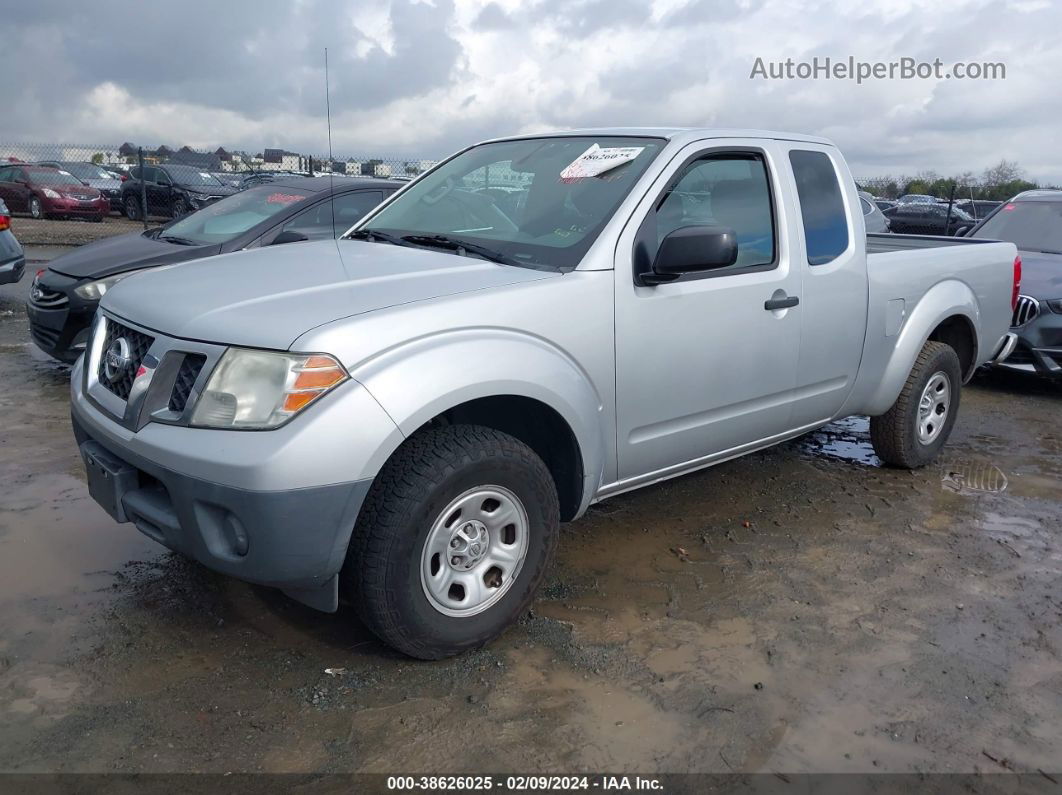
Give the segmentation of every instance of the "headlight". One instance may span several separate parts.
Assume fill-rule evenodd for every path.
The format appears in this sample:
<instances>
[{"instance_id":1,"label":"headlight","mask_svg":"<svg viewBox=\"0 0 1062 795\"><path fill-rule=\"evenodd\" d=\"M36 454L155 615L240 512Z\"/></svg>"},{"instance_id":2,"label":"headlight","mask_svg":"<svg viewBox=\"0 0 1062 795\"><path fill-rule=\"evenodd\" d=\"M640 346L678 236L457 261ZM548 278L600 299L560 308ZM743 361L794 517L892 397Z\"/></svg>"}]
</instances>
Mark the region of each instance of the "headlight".
<instances>
[{"instance_id":1,"label":"headlight","mask_svg":"<svg viewBox=\"0 0 1062 795\"><path fill-rule=\"evenodd\" d=\"M132 271L118 274L78 286L74 292L80 297L87 300L99 300L114 284L130 275L141 271Z\"/></svg>"},{"instance_id":2,"label":"headlight","mask_svg":"<svg viewBox=\"0 0 1062 795\"><path fill-rule=\"evenodd\" d=\"M1062 314L1062 298L1049 300L1045 302L1052 311L1056 313Z\"/></svg>"},{"instance_id":3,"label":"headlight","mask_svg":"<svg viewBox=\"0 0 1062 795\"><path fill-rule=\"evenodd\" d=\"M292 354L230 347L223 355L210 377L196 405L191 422L193 426L236 429L271 429L281 425L318 398L349 378L343 366L331 356L322 354Z\"/></svg>"},{"instance_id":4,"label":"headlight","mask_svg":"<svg viewBox=\"0 0 1062 795\"><path fill-rule=\"evenodd\" d=\"M50 188L43 188L42 192L45 196L49 198L56 199L60 198L60 194L56 191Z\"/></svg>"}]
</instances>

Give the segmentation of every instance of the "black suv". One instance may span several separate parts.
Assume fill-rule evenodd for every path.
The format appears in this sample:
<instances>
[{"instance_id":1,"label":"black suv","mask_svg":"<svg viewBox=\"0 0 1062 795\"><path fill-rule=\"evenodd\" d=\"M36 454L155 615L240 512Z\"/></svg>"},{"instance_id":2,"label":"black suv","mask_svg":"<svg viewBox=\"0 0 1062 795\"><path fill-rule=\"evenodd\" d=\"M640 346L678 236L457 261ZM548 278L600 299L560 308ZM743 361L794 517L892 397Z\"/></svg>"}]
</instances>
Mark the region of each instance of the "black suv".
<instances>
[{"instance_id":1,"label":"black suv","mask_svg":"<svg viewBox=\"0 0 1062 795\"><path fill-rule=\"evenodd\" d=\"M1021 193L999 208L969 233L971 237L1013 242L1017 247L1022 261L1021 292L1013 318L1011 331L1017 334L1018 342L1013 352L997 366L1062 379L1062 190L1034 190Z\"/></svg>"},{"instance_id":2,"label":"black suv","mask_svg":"<svg viewBox=\"0 0 1062 795\"><path fill-rule=\"evenodd\" d=\"M33 281L27 306L32 339L44 352L64 362L73 363L82 352L100 299L115 282L147 268L169 265L255 247L337 237L403 185L395 181L353 178L320 179L299 178L278 181L239 192L182 218L147 231L106 238L79 247L55 259Z\"/></svg>"},{"instance_id":3,"label":"black suv","mask_svg":"<svg viewBox=\"0 0 1062 795\"><path fill-rule=\"evenodd\" d=\"M144 166L142 174L139 166L130 169L129 178L122 185L122 207L128 218L135 220L143 219L141 186L143 185L147 206L147 215L177 218L202 208L221 198L236 193L234 188L224 184L211 174L189 165L164 164Z\"/></svg>"}]
</instances>

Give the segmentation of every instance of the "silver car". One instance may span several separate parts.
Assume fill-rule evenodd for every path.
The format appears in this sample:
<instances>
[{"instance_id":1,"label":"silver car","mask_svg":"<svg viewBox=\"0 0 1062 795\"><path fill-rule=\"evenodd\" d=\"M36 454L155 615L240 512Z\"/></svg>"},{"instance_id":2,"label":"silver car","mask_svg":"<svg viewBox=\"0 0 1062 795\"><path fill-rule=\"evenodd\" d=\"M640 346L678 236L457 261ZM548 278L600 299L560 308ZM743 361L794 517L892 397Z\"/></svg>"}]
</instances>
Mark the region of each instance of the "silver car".
<instances>
[{"instance_id":1,"label":"silver car","mask_svg":"<svg viewBox=\"0 0 1062 795\"><path fill-rule=\"evenodd\" d=\"M876 203L876 197L864 191L858 191L859 201L864 217L865 228L868 233L886 233L890 231L889 222Z\"/></svg>"}]
</instances>

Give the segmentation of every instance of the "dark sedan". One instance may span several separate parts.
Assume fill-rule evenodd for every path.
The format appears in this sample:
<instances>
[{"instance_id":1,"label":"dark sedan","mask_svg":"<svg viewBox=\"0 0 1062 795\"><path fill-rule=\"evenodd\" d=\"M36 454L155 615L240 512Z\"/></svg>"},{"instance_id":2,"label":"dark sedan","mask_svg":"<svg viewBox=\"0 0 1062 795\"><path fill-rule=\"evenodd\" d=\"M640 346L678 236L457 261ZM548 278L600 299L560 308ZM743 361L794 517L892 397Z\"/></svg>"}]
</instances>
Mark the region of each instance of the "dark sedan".
<instances>
[{"instance_id":1,"label":"dark sedan","mask_svg":"<svg viewBox=\"0 0 1062 795\"><path fill-rule=\"evenodd\" d=\"M128 218L140 221L144 216L141 199L147 199L147 216L161 216L177 219L234 193L236 189L223 183L211 174L192 166L177 164L164 164L131 168L128 179L122 183L122 206Z\"/></svg>"},{"instance_id":2,"label":"dark sedan","mask_svg":"<svg viewBox=\"0 0 1062 795\"><path fill-rule=\"evenodd\" d=\"M83 350L90 326L101 296L116 282L143 269L172 264L255 247L338 236L401 185L385 180L357 179L334 180L320 179L298 178L273 182L232 195L164 226L143 232L108 238L88 244L53 260L49 268L34 279L27 308L33 341L49 355L66 362L74 362Z\"/></svg>"},{"instance_id":3,"label":"dark sedan","mask_svg":"<svg viewBox=\"0 0 1062 795\"><path fill-rule=\"evenodd\" d=\"M953 206L949 217L947 204L920 202L909 202L884 211L892 232L900 234L945 235L953 235L962 230L968 230L974 226L976 222L967 212Z\"/></svg>"},{"instance_id":4,"label":"dark sedan","mask_svg":"<svg viewBox=\"0 0 1062 795\"><path fill-rule=\"evenodd\" d=\"M1012 242L1017 246L1022 262L1021 292L1012 322L1012 330L1019 337L1014 351L998 366L1062 379L1062 190L1035 190L1020 194L1005 204L971 231L968 236Z\"/></svg>"},{"instance_id":5,"label":"dark sedan","mask_svg":"<svg viewBox=\"0 0 1062 795\"><path fill-rule=\"evenodd\" d=\"M11 222L10 213L5 203L0 198L0 284L12 283L17 282L21 279L25 266L25 256L21 246L11 230Z\"/></svg>"}]
</instances>

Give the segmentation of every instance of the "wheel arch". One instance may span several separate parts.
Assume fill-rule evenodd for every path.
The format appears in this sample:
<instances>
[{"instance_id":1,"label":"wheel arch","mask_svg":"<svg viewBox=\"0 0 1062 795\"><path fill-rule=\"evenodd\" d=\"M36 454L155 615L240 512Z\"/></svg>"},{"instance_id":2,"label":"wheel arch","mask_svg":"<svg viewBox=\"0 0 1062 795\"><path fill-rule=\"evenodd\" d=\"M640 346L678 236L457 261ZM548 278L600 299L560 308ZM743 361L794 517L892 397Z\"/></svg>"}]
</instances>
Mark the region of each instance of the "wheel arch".
<instances>
[{"instance_id":1,"label":"wheel arch","mask_svg":"<svg viewBox=\"0 0 1062 795\"><path fill-rule=\"evenodd\" d=\"M980 347L977 331L980 321L979 303L970 287L961 281L950 279L939 283L929 290L914 307L899 333L876 386L860 408L846 413L861 413L875 416L885 413L896 400L924 344L932 339L954 346L960 359L964 380L969 378L976 368ZM891 338L882 338L878 344L887 345Z\"/></svg>"},{"instance_id":2,"label":"wheel arch","mask_svg":"<svg viewBox=\"0 0 1062 795\"><path fill-rule=\"evenodd\" d=\"M585 510L603 478L607 447L603 419L603 402L587 373L570 356L543 339L502 329L452 332L417 340L351 369L351 375L366 387L407 438L423 428L439 424L476 424L502 431L522 440L544 460L555 480L564 521L577 517ZM373 457L382 464L395 451Z\"/></svg>"}]
</instances>

